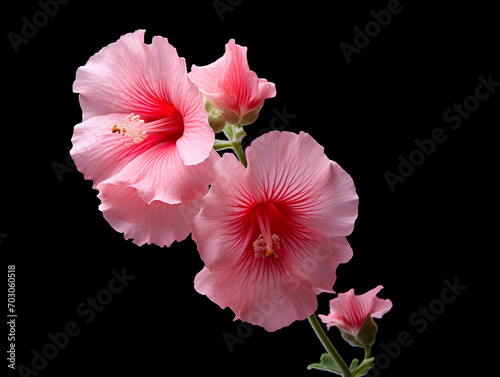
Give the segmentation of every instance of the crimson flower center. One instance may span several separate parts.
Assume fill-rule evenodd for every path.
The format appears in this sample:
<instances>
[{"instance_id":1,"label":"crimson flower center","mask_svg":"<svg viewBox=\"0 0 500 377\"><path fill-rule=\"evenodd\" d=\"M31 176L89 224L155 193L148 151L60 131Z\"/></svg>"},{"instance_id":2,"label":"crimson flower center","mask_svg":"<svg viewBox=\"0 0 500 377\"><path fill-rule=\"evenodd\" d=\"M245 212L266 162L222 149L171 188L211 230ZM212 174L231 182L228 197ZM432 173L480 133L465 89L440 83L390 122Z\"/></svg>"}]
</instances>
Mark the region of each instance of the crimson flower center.
<instances>
[{"instance_id":1,"label":"crimson flower center","mask_svg":"<svg viewBox=\"0 0 500 377\"><path fill-rule=\"evenodd\" d=\"M281 237L277 234L271 231L271 205L259 205L254 212L260 231L260 235L253 241L254 256L257 258L276 258L279 256L279 252L281 248Z\"/></svg>"},{"instance_id":2,"label":"crimson flower center","mask_svg":"<svg viewBox=\"0 0 500 377\"><path fill-rule=\"evenodd\" d=\"M277 252L280 250L280 243L281 239L277 234L268 235L265 240L264 237L261 233L258 238L253 242L254 252L254 256L258 258L266 257L269 258L277 258L278 256Z\"/></svg>"}]
</instances>

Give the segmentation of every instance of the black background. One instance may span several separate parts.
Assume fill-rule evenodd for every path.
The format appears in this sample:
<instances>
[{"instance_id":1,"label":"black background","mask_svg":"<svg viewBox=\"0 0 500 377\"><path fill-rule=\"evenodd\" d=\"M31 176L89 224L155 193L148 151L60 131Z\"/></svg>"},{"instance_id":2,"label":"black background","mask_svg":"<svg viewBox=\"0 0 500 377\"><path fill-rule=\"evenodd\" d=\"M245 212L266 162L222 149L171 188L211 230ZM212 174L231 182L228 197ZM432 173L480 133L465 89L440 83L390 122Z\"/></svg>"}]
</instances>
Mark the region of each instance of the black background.
<instances>
[{"instance_id":1,"label":"black background","mask_svg":"<svg viewBox=\"0 0 500 377\"><path fill-rule=\"evenodd\" d=\"M499 97L498 88L455 130L442 118L445 111L474 93L480 76L500 81L498 12L479 2L400 1L403 8L348 64L339 46L342 41L353 45L354 29L374 19L370 12L388 8L386 1L306 2L235 1L221 19L212 2L92 1L73 0L61 6L16 53L6 35L11 32L22 36L23 16L30 20L41 8L35 0L4 4L3 40L4 104L1 130L2 196L0 230L5 279L8 265L16 265L16 363L31 367L32 348L40 352L49 341L47 333L59 333L72 320L82 331L40 372L38 376L139 375L167 375L182 370L197 373L320 376L326 372L306 370L307 364L317 362L323 349L305 320L271 334L258 327L241 327L229 309L223 310L193 289L193 278L203 265L190 238L167 249L154 246L138 247L110 227L98 210L96 192L71 163L68 153L73 126L81 121L81 110L72 88L76 70L95 53L124 34L143 28L149 41L155 34L168 38L190 65L207 65L220 57L230 37L247 48L251 70L276 84L277 96L267 101L257 122L246 129L252 138L267 130L278 111L296 116L274 124L292 132L307 131L325 147L325 152L353 177L360 198L359 215L353 234L348 237L355 253L352 261L339 267L335 290L363 293L381 283L385 287L379 296L393 300L394 308L381 319L374 355L385 353L380 344L392 344L405 331L413 340L394 355L377 360L383 376L488 375L495 370L494 354L487 342L496 330L494 267L499 244L488 244L495 232L494 195L497 191L495 157ZM417 148L413 140L430 138L434 129L442 128L447 137L392 193L383 173L397 173L400 155L406 158ZM136 277L88 325L75 309L108 285L114 269ZM467 286L451 304L439 304L445 280ZM345 358L362 357L362 351L345 345L335 328L328 334ZM415 326L408 318L430 305L440 310L438 315ZM319 295L319 313L327 313L330 294ZM231 353L223 337L238 337ZM7 344L8 327L4 326L3 344Z\"/></svg>"}]
</instances>

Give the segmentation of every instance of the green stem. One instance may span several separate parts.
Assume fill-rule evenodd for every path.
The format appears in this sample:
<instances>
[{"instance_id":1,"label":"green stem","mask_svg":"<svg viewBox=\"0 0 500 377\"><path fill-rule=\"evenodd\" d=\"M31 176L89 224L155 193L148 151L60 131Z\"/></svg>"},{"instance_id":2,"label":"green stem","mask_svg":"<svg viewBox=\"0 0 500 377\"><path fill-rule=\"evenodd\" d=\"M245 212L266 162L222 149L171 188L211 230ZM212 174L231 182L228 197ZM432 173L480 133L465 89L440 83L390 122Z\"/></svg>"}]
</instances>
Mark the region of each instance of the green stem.
<instances>
[{"instance_id":1,"label":"green stem","mask_svg":"<svg viewBox=\"0 0 500 377\"><path fill-rule=\"evenodd\" d=\"M364 360L368 359L369 357L370 359L371 353L371 346L369 345L367 345L363 348L365 348L365 353Z\"/></svg>"},{"instance_id":2,"label":"green stem","mask_svg":"<svg viewBox=\"0 0 500 377\"><path fill-rule=\"evenodd\" d=\"M312 314L308 319L311 325L322 344L328 353L333 359L340 369L345 377L351 377L351 373L347 365L330 341L320 324L315 314Z\"/></svg>"},{"instance_id":3,"label":"green stem","mask_svg":"<svg viewBox=\"0 0 500 377\"><path fill-rule=\"evenodd\" d=\"M231 141L223 140L216 139L214 143L213 147L216 151L225 149L229 149L233 148L233 144Z\"/></svg>"},{"instance_id":4,"label":"green stem","mask_svg":"<svg viewBox=\"0 0 500 377\"><path fill-rule=\"evenodd\" d=\"M242 147L240 143L233 143L233 148L236 153L238 157L238 158L245 168L247 167L247 160L244 152Z\"/></svg>"},{"instance_id":5,"label":"green stem","mask_svg":"<svg viewBox=\"0 0 500 377\"><path fill-rule=\"evenodd\" d=\"M242 125L233 125L227 124L223 131L226 136L228 140L220 140L216 139L214 145L214 149L217 150L229 149L230 148L234 150L238 158L245 168L247 167L247 162L245 154L241 145L242 140L246 135Z\"/></svg>"}]
</instances>

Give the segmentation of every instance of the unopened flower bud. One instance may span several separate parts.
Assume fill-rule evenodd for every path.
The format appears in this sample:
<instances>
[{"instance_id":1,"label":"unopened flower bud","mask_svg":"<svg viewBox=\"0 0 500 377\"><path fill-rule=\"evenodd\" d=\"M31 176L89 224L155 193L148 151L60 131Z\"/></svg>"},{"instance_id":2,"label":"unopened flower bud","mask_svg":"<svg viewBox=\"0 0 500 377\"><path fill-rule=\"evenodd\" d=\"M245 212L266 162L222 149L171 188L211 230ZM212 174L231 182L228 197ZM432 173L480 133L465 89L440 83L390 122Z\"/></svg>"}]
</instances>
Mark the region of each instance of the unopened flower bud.
<instances>
[{"instance_id":1,"label":"unopened flower bud","mask_svg":"<svg viewBox=\"0 0 500 377\"><path fill-rule=\"evenodd\" d=\"M221 132L224 128L226 124L226 120L224 116L221 111L214 106L208 99L205 99L205 108L207 112L208 116L208 120L211 127L214 131L214 133L216 133Z\"/></svg>"},{"instance_id":2,"label":"unopened flower bud","mask_svg":"<svg viewBox=\"0 0 500 377\"><path fill-rule=\"evenodd\" d=\"M276 93L275 84L257 76L255 72L250 70L247 58L247 48L236 44L235 40L231 39L225 47L226 51L223 56L211 64L199 67L193 64L189 78L205 97L216 107L221 111L227 124L234 125L248 125L255 121L266 99L275 97Z\"/></svg>"},{"instance_id":3,"label":"unopened flower bud","mask_svg":"<svg viewBox=\"0 0 500 377\"><path fill-rule=\"evenodd\" d=\"M338 327L344 339L353 346L358 346L363 347L373 345L377 331L377 326L372 318L380 318L392 308L392 302L387 299L381 299L377 297L377 293L384 287L380 285L362 295L355 295L353 288L345 293L341 293L335 298L330 301L330 314L317 316L326 324L328 329L332 326Z\"/></svg>"}]
</instances>

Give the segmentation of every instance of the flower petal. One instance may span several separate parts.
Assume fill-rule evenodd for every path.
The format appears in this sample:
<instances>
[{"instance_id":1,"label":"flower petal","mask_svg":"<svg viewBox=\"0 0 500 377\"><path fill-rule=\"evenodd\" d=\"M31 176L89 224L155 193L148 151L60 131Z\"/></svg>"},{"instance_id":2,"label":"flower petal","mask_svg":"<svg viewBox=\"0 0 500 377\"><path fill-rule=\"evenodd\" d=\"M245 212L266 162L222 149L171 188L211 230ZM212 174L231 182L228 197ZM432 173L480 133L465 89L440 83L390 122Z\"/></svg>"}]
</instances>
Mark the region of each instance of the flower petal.
<instances>
[{"instance_id":1,"label":"flower petal","mask_svg":"<svg viewBox=\"0 0 500 377\"><path fill-rule=\"evenodd\" d=\"M152 145L128 163L121 171L104 182L110 184L128 186L135 188L138 196L148 204L155 200L171 204L175 204L203 197L208 192L208 186L214 179L214 164L220 157L213 149L207 159L198 165L186 166L179 155L176 145L165 142Z\"/></svg>"},{"instance_id":2,"label":"flower petal","mask_svg":"<svg viewBox=\"0 0 500 377\"><path fill-rule=\"evenodd\" d=\"M274 131L257 138L247 150L248 168L247 180L249 188L257 201L273 201L286 203L287 211L286 217L293 217L296 222L309 229L334 236L344 236L351 233L357 216L358 198L351 177L337 164L327 158L322 147L309 135L302 132L298 135L294 133Z\"/></svg>"},{"instance_id":3,"label":"flower petal","mask_svg":"<svg viewBox=\"0 0 500 377\"><path fill-rule=\"evenodd\" d=\"M391 300L387 299L381 299L376 296L383 288L382 284L369 291L363 295L366 302L372 302L369 312L373 318L380 318L392 308L392 304Z\"/></svg>"},{"instance_id":4,"label":"flower petal","mask_svg":"<svg viewBox=\"0 0 500 377\"><path fill-rule=\"evenodd\" d=\"M253 240L251 239L253 232L250 221L246 216L247 210L254 202L248 192L244 179L245 168L232 154L226 153L217 163L215 167L217 176L211 187L209 192L203 199L202 211L194 218L192 235L193 239L197 244L200 255L206 266L213 270L225 268L229 268L228 263L233 264L237 262L238 256L242 255Z\"/></svg>"},{"instance_id":5,"label":"flower petal","mask_svg":"<svg viewBox=\"0 0 500 377\"><path fill-rule=\"evenodd\" d=\"M179 59L174 48L164 50L164 60L160 62L153 61L149 58L151 46L144 43L144 29L124 35L116 42L112 43L90 58L86 65L78 69L73 87L74 92L79 93L80 104L82 108L84 121L94 116L112 113L138 113L144 118L151 118L155 119L173 114L174 106L170 103L166 92L170 84L168 79L174 77L178 72L164 71L160 65L162 62Z\"/></svg>"},{"instance_id":6,"label":"flower petal","mask_svg":"<svg viewBox=\"0 0 500 377\"><path fill-rule=\"evenodd\" d=\"M267 331L273 331L289 325L296 320L302 320L314 313L317 307L316 295L308 283L295 276L290 275L284 268L279 268L279 260L257 259L252 256L245 257L233 267L220 271L210 271L205 267L195 278L195 289L200 293L208 297L222 308L230 307L236 315L235 320L240 319L247 322L264 327ZM268 266L269 262L276 264L276 266Z\"/></svg>"},{"instance_id":7,"label":"flower petal","mask_svg":"<svg viewBox=\"0 0 500 377\"><path fill-rule=\"evenodd\" d=\"M116 174L144 149L140 146L128 149L121 143L117 140L117 136L111 133L112 125L118 123L129 114L110 114L93 117L75 126L72 141L73 146L69 153L75 162L77 169L84 174L85 179L89 179L93 181L94 188L103 181Z\"/></svg>"},{"instance_id":8,"label":"flower petal","mask_svg":"<svg viewBox=\"0 0 500 377\"><path fill-rule=\"evenodd\" d=\"M336 279L336 270L340 264L346 263L352 258L353 252L346 238L342 236L327 236L329 237L320 236L316 238L309 236L310 240L292 236L290 233L283 237L284 241L284 245L287 240L287 252L286 256L288 265L294 268L294 273L303 275L304 279L309 280L316 294L324 292L334 293L332 289ZM310 235L311 231L306 231Z\"/></svg>"},{"instance_id":9,"label":"flower petal","mask_svg":"<svg viewBox=\"0 0 500 377\"><path fill-rule=\"evenodd\" d=\"M179 59L176 49L169 44L167 39L155 35L152 42L149 60L156 64L150 64L150 72L148 76L154 77L158 72L162 72L155 92L161 93L181 114L184 128L182 136L177 141L177 146L180 156L186 165L195 165L206 159L214 145L215 135L209 124L207 113L205 109L203 96L196 86L189 80L184 57Z\"/></svg>"},{"instance_id":10,"label":"flower petal","mask_svg":"<svg viewBox=\"0 0 500 377\"><path fill-rule=\"evenodd\" d=\"M225 112L230 113L235 112L240 118L248 112L262 106L265 100L276 95L275 84L263 79L259 79L256 73L250 70L246 56L247 48L236 44L233 38L225 46L226 51L223 57L212 63L206 66L200 67L193 65L189 77L206 97L217 107Z\"/></svg>"},{"instance_id":11,"label":"flower petal","mask_svg":"<svg viewBox=\"0 0 500 377\"><path fill-rule=\"evenodd\" d=\"M133 239L134 243L140 246L146 243L169 247L173 241L182 241L189 235L193 218L198 212L201 206L201 198L177 204L169 204L155 200L148 204L137 194L136 188L106 183L102 183L97 187L100 192L98 196L101 201L99 208L103 213L104 218L108 221L113 228L119 232L123 232L126 239Z\"/></svg>"},{"instance_id":12,"label":"flower petal","mask_svg":"<svg viewBox=\"0 0 500 377\"><path fill-rule=\"evenodd\" d=\"M124 35L116 42L109 45L89 59L86 65L78 69L73 89L79 95L84 121L94 116L112 113L135 113L148 122L172 116L176 110L181 114L184 130L177 141L181 158L188 165L194 165L206 159L213 145L215 136L208 122L208 117L204 107L203 97L194 84L188 79L185 59L179 57L175 48L164 38L155 35L150 46L144 43L144 29Z\"/></svg>"},{"instance_id":13,"label":"flower petal","mask_svg":"<svg viewBox=\"0 0 500 377\"><path fill-rule=\"evenodd\" d=\"M338 326L351 335L356 336L361 328L367 316L370 315L375 318L380 318L392 308L392 303L389 299L384 300L377 297L378 292L384 287L380 285L362 295L355 295L354 289L351 289L347 292L338 294L338 296L330 301L330 312L327 316L321 315L320 317L327 326Z\"/></svg>"}]
</instances>

